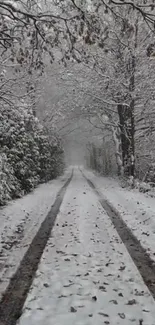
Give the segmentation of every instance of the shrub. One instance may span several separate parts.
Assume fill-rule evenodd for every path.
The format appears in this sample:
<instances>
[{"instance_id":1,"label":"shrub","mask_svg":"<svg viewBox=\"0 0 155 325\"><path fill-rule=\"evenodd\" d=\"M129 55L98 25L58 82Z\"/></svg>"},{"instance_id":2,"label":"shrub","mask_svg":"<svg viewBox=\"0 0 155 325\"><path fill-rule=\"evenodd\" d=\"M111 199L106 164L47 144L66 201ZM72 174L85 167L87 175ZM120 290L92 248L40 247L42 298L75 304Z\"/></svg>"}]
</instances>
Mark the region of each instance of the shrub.
<instances>
[{"instance_id":1,"label":"shrub","mask_svg":"<svg viewBox=\"0 0 155 325\"><path fill-rule=\"evenodd\" d=\"M18 107L5 107L1 108L0 125L0 144L1 150L0 155L0 179L1 183L0 188L0 205L3 205L7 200L18 197L24 193L28 193L30 191L40 183L51 179L59 175L63 170L63 151L60 139L54 133L52 138L49 138L46 132L32 112L29 108L22 106Z\"/></svg>"}]
</instances>

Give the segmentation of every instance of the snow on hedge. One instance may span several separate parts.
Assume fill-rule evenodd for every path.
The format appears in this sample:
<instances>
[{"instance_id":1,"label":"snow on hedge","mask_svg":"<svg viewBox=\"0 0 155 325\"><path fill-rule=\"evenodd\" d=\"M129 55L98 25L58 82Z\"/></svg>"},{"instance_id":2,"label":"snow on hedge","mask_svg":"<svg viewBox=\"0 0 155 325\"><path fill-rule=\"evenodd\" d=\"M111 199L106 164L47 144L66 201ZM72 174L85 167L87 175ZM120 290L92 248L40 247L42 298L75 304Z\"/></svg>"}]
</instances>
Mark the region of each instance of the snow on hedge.
<instances>
[{"instance_id":1,"label":"snow on hedge","mask_svg":"<svg viewBox=\"0 0 155 325\"><path fill-rule=\"evenodd\" d=\"M42 127L37 118L33 115L32 110L22 105L18 107L1 107L0 120L1 120L0 127L0 205L4 205L10 199L22 196L24 194L29 192L40 183L51 179L59 175L63 169L63 150L60 139L53 132L53 136L49 138L43 127Z\"/></svg>"}]
</instances>

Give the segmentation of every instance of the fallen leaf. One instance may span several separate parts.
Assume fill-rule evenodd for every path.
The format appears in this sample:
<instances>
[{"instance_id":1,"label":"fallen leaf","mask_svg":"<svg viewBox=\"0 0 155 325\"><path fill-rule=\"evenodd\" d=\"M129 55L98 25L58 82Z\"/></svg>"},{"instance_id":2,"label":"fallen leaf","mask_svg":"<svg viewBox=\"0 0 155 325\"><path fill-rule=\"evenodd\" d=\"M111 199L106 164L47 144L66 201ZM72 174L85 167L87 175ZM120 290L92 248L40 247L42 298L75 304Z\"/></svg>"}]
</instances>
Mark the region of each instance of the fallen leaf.
<instances>
[{"instance_id":1,"label":"fallen leaf","mask_svg":"<svg viewBox=\"0 0 155 325\"><path fill-rule=\"evenodd\" d=\"M125 314L123 313L118 313L118 315L119 315L121 319L125 319Z\"/></svg>"},{"instance_id":2,"label":"fallen leaf","mask_svg":"<svg viewBox=\"0 0 155 325\"><path fill-rule=\"evenodd\" d=\"M142 232L143 235L150 236L150 234L146 232Z\"/></svg>"},{"instance_id":3,"label":"fallen leaf","mask_svg":"<svg viewBox=\"0 0 155 325\"><path fill-rule=\"evenodd\" d=\"M95 295L94 297L93 295L92 300L97 301L97 297Z\"/></svg>"},{"instance_id":4,"label":"fallen leaf","mask_svg":"<svg viewBox=\"0 0 155 325\"><path fill-rule=\"evenodd\" d=\"M107 291L105 287L103 286L99 286L99 290L104 291L102 292L106 292Z\"/></svg>"},{"instance_id":5,"label":"fallen leaf","mask_svg":"<svg viewBox=\"0 0 155 325\"><path fill-rule=\"evenodd\" d=\"M130 299L126 305L132 305L137 304L137 301L134 299L131 300Z\"/></svg>"},{"instance_id":6,"label":"fallen leaf","mask_svg":"<svg viewBox=\"0 0 155 325\"><path fill-rule=\"evenodd\" d=\"M149 313L151 311L144 309L143 308L143 312L148 312Z\"/></svg>"},{"instance_id":7,"label":"fallen leaf","mask_svg":"<svg viewBox=\"0 0 155 325\"><path fill-rule=\"evenodd\" d=\"M46 283L42 284L45 286L43 287L47 287L46 288L50 286Z\"/></svg>"},{"instance_id":8,"label":"fallen leaf","mask_svg":"<svg viewBox=\"0 0 155 325\"><path fill-rule=\"evenodd\" d=\"M111 302L116 305L118 304L117 300L111 300L108 302Z\"/></svg>"},{"instance_id":9,"label":"fallen leaf","mask_svg":"<svg viewBox=\"0 0 155 325\"><path fill-rule=\"evenodd\" d=\"M77 310L72 306L71 305L70 311L73 313L77 312Z\"/></svg>"},{"instance_id":10,"label":"fallen leaf","mask_svg":"<svg viewBox=\"0 0 155 325\"><path fill-rule=\"evenodd\" d=\"M56 253L61 254L67 255L66 254L66 253L60 250L56 250Z\"/></svg>"},{"instance_id":11,"label":"fallen leaf","mask_svg":"<svg viewBox=\"0 0 155 325\"><path fill-rule=\"evenodd\" d=\"M97 314L104 316L105 317L109 317L109 315L105 313L101 312L100 312Z\"/></svg>"}]
</instances>

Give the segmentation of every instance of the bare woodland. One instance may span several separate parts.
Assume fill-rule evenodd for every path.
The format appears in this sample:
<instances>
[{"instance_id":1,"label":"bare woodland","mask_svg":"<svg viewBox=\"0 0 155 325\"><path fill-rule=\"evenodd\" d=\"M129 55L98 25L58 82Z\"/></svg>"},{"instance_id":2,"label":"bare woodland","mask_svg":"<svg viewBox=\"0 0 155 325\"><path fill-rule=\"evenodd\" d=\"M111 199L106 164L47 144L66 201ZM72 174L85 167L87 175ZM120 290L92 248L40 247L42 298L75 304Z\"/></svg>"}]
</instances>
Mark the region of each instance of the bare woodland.
<instances>
[{"instance_id":1,"label":"bare woodland","mask_svg":"<svg viewBox=\"0 0 155 325\"><path fill-rule=\"evenodd\" d=\"M135 179L146 182L153 187L155 183L155 86L155 0L84 0L39 0L5 0L0 2L0 147L0 204L4 204L8 200L28 192L41 182L47 181L63 172L65 162L74 164L80 155L87 166L105 175L116 174L130 178L133 185Z\"/></svg>"}]
</instances>

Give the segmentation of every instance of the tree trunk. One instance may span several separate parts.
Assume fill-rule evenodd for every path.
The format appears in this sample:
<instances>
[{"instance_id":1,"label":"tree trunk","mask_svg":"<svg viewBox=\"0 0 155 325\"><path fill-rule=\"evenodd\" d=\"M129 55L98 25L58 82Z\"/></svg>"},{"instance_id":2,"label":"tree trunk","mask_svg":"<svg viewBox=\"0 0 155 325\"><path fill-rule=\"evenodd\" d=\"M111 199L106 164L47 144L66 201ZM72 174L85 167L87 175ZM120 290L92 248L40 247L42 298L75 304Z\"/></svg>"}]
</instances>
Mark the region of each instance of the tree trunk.
<instances>
[{"instance_id":1,"label":"tree trunk","mask_svg":"<svg viewBox=\"0 0 155 325\"><path fill-rule=\"evenodd\" d=\"M122 158L121 141L120 135L121 131L120 133L120 128L118 127L112 127L112 133L113 139L115 146L115 152L116 160L118 171L118 176L122 176L124 175L124 171Z\"/></svg>"},{"instance_id":2,"label":"tree trunk","mask_svg":"<svg viewBox=\"0 0 155 325\"><path fill-rule=\"evenodd\" d=\"M131 96L130 109L130 122L129 126L130 144L130 176L133 176L134 178L135 170L135 143L134 139L135 131L134 111L135 105L135 101L133 97L134 96L135 84L135 57L132 53L131 56L131 61L130 72L131 74L129 88Z\"/></svg>"},{"instance_id":3,"label":"tree trunk","mask_svg":"<svg viewBox=\"0 0 155 325\"><path fill-rule=\"evenodd\" d=\"M134 101L131 101L130 107L128 107L124 105L119 104L117 108L119 117L120 129L121 148L122 154L122 162L124 169L124 173L128 176L134 176L134 171L135 167L134 160L134 135L135 131L134 122Z\"/></svg>"}]
</instances>

